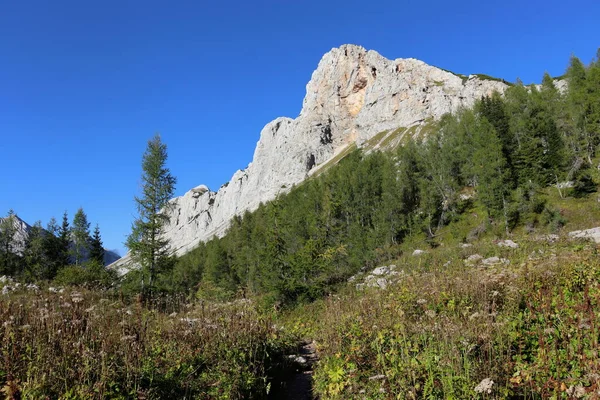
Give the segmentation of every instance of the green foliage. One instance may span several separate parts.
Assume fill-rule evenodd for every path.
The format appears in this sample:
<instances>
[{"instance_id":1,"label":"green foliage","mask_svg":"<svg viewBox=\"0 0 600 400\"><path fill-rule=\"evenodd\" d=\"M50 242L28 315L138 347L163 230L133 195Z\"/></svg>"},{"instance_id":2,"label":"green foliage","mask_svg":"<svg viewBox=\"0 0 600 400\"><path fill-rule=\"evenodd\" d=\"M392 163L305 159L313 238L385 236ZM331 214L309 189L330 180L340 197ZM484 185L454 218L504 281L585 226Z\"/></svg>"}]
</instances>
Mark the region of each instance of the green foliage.
<instances>
[{"instance_id":1,"label":"green foliage","mask_svg":"<svg viewBox=\"0 0 600 400\"><path fill-rule=\"evenodd\" d=\"M482 206L489 218L463 235L463 240L486 231L504 235L524 224L530 230L541 229L558 230L566 221L559 210L547 207L543 188L573 179L576 187L571 191L559 190L561 195L582 196L597 189L594 179L583 160L589 156L585 147L575 145L572 127L577 127L571 110L585 109L592 116L589 95L595 93L588 84L593 65L587 69L573 60L568 75L577 83L564 94L557 89L549 75L545 74L540 88L523 86L520 82L507 90L504 97L497 93L484 97L470 110L464 109L427 124L427 140L421 141L411 139L417 128L380 132L366 144L367 154L348 147L308 180L274 201L235 219L225 237L210 241L178 260L168 290L191 292L204 298L229 298L239 292L261 296L276 303L290 304L317 299L336 290L340 283L363 268L369 268L393 257L399 252L398 248L406 238L424 235L428 244L435 247L440 233L446 225L459 220L475 201ZM374 150L398 135L408 139L394 151L381 152Z\"/></svg>"},{"instance_id":2,"label":"green foliage","mask_svg":"<svg viewBox=\"0 0 600 400\"><path fill-rule=\"evenodd\" d=\"M28 236L25 242L24 256L25 272L24 270L25 279L34 281L40 279L48 279L52 271L49 270L49 263L46 254L45 242L44 237L47 233L45 233L41 225L41 222L37 221L31 228Z\"/></svg>"},{"instance_id":3,"label":"green foliage","mask_svg":"<svg viewBox=\"0 0 600 400\"><path fill-rule=\"evenodd\" d=\"M75 265L81 265L89 253L90 237L89 228L90 224L88 221L87 216L83 210L83 208L79 208L74 217L71 232L72 244L71 251L71 255Z\"/></svg>"},{"instance_id":4,"label":"green foliage","mask_svg":"<svg viewBox=\"0 0 600 400\"><path fill-rule=\"evenodd\" d=\"M92 287L99 288L108 288L116 282L116 275L114 271L105 268L103 264L95 261L91 261L81 266L74 265L61 268L54 279L54 282L59 285Z\"/></svg>"},{"instance_id":5,"label":"green foliage","mask_svg":"<svg viewBox=\"0 0 600 400\"><path fill-rule=\"evenodd\" d=\"M387 290L357 291L349 288L336 296L296 308L283 318L290 328L315 339L321 359L314 373L316 394L325 399L368 398L378 399L411 398L572 398L575 390L592 397L600 380L595 372L600 359L596 350L598 344L597 303L600 287L600 266L594 246L562 242L551 245L519 236L520 249L498 252L498 246L481 239L472 249L441 247L431 250L426 267L410 256L398 260L404 271L401 279ZM477 268L465 267L461 260L471 254L491 254L511 258L511 267ZM542 254L550 250L556 259L551 262ZM487 393L484 382L490 385Z\"/></svg>"},{"instance_id":6,"label":"green foliage","mask_svg":"<svg viewBox=\"0 0 600 400\"><path fill-rule=\"evenodd\" d=\"M98 224L96 224L93 235L90 239L90 248L89 259L96 262L100 264L104 264L104 255L105 251L103 245Z\"/></svg>"},{"instance_id":7,"label":"green foliage","mask_svg":"<svg viewBox=\"0 0 600 400\"><path fill-rule=\"evenodd\" d=\"M152 139L148 141L147 147L142 159L142 197L135 197L138 216L132 224L132 231L125 244L130 250L133 260L141 266L141 284L143 296L150 296L154 288L157 276L171 269L173 262L168 241L162 237L163 230L169 221L168 211L171 206L169 200L173 197L176 181L166 166L167 156L167 146L162 143L159 135L155 135Z\"/></svg>"}]
</instances>

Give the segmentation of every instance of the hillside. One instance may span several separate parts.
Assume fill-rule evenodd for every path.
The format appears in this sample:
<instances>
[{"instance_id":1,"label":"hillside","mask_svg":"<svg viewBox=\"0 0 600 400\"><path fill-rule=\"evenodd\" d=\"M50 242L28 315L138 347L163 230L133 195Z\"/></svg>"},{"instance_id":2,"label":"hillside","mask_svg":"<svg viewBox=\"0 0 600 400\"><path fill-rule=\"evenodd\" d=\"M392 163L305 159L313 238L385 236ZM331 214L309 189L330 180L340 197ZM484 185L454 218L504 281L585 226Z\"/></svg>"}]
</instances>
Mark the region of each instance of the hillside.
<instances>
[{"instance_id":1,"label":"hillside","mask_svg":"<svg viewBox=\"0 0 600 400\"><path fill-rule=\"evenodd\" d=\"M101 267L59 266L58 274L1 276L0 385L8 398L81 398L332 399L493 399L600 398L600 357L598 350L600 306L600 215L598 186L600 179L600 59L586 65L572 56L563 81L558 82L545 73L540 86L515 83L441 116L433 115L408 128L378 125L373 136L345 144L327 128L314 146L339 149L319 167L305 163L302 181L278 190L275 198L232 218L225 230L177 258L166 256L120 277ZM280 123L261 137L255 160L262 160L271 148L271 161L278 160L288 143L302 155L306 148L291 140L279 142L279 132L290 132ZM15 257L4 234L0 254L15 271L26 271L27 257ZM202 184L191 191L194 202L218 197ZM233 188L251 184L250 177ZM323 109L328 102L316 96ZM302 115L288 125L302 122Z\"/></svg>"},{"instance_id":2,"label":"hillside","mask_svg":"<svg viewBox=\"0 0 600 400\"><path fill-rule=\"evenodd\" d=\"M460 76L426 64L416 59L404 59L388 60L376 52L353 45L344 45L325 54L307 85L301 112L297 118L278 118L266 125L261 132L252 161L247 168L236 172L230 181L214 192L202 185L173 200L174 207L170 224L165 233L177 255L182 255L214 236L220 237L224 235L233 217L256 209L260 204L270 200L335 162L353 148L368 146L376 139L398 142L406 136L413 136L420 132L420 127L462 107L471 107L477 99L497 91L503 92L508 85L501 81L478 75ZM127 256L111 266L118 269L127 264L129 260Z\"/></svg>"}]
</instances>

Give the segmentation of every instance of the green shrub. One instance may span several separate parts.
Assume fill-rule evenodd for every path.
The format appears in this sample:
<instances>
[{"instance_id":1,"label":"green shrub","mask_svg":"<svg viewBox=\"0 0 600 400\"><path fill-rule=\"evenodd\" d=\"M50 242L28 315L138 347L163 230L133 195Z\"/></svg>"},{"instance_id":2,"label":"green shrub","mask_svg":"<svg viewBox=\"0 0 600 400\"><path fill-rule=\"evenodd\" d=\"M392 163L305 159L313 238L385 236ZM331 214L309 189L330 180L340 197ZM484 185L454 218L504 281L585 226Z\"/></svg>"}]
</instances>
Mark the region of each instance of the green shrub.
<instances>
[{"instance_id":1,"label":"green shrub","mask_svg":"<svg viewBox=\"0 0 600 400\"><path fill-rule=\"evenodd\" d=\"M114 284L116 280L116 273L112 270L106 269L102 264L95 262L89 262L81 266L68 266L59 270L54 280L55 283L59 285L70 286L81 286L101 288L107 288Z\"/></svg>"}]
</instances>

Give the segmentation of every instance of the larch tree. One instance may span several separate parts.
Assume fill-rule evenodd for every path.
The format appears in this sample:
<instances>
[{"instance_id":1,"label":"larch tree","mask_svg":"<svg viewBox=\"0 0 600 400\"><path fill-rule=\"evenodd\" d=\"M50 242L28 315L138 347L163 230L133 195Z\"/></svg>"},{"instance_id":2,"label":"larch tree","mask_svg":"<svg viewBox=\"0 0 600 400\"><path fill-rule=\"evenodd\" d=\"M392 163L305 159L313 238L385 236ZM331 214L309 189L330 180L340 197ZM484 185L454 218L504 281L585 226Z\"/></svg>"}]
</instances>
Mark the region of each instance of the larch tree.
<instances>
[{"instance_id":1,"label":"larch tree","mask_svg":"<svg viewBox=\"0 0 600 400\"><path fill-rule=\"evenodd\" d=\"M89 252L90 235L89 230L89 223L86 215L82 208L79 208L74 217L72 229L72 237L73 245L71 251L75 264L76 265L80 265L85 259Z\"/></svg>"},{"instance_id":2,"label":"larch tree","mask_svg":"<svg viewBox=\"0 0 600 400\"><path fill-rule=\"evenodd\" d=\"M132 231L125 244L130 250L133 261L139 265L141 274L141 282L142 296L146 298L151 295L157 274L171 267L173 263L169 241L163 237L164 229L169 221L169 210L171 206L169 201L174 194L176 179L166 166L167 156L167 146L161 140L160 135L155 135L148 143L142 159L141 196L136 196L135 201L138 214L132 225Z\"/></svg>"}]
</instances>

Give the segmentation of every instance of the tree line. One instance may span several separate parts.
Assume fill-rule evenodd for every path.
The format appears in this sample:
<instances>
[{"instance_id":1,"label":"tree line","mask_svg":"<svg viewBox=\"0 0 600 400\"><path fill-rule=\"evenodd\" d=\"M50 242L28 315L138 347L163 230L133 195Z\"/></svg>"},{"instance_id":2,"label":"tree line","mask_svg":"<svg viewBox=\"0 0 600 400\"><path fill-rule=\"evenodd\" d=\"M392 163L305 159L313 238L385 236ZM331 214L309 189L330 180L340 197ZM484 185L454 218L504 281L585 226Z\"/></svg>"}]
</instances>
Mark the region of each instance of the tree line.
<instances>
[{"instance_id":1,"label":"tree line","mask_svg":"<svg viewBox=\"0 0 600 400\"><path fill-rule=\"evenodd\" d=\"M104 266L104 251L99 227L96 223L94 231L90 234L90 224L83 208L79 208L70 224L67 212L65 210L60 226L53 216L44 229L38 220L22 238L17 233L18 215L11 209L5 218L0 220L0 275L8 275L28 281L45 280L54 279L60 271L70 266L82 267L91 265Z\"/></svg>"}]
</instances>

